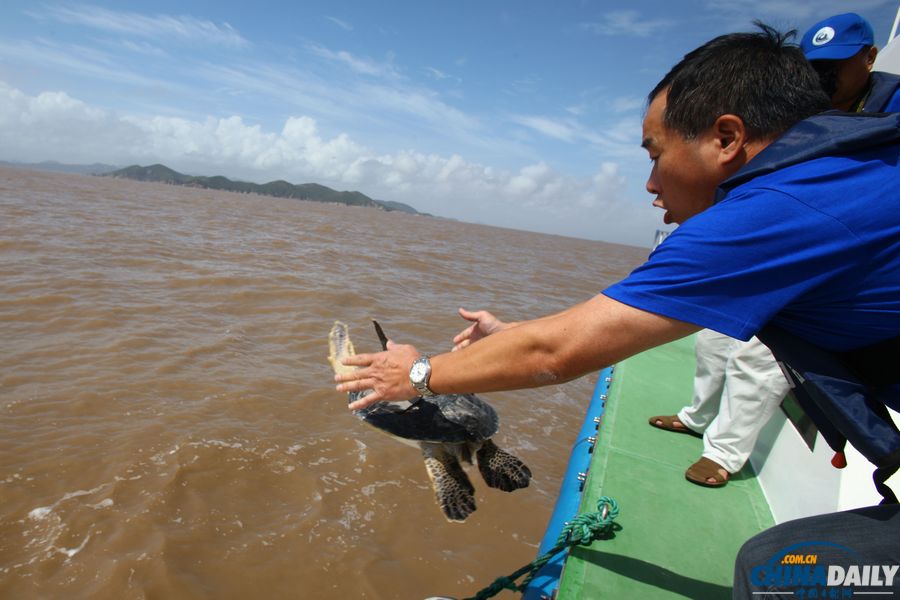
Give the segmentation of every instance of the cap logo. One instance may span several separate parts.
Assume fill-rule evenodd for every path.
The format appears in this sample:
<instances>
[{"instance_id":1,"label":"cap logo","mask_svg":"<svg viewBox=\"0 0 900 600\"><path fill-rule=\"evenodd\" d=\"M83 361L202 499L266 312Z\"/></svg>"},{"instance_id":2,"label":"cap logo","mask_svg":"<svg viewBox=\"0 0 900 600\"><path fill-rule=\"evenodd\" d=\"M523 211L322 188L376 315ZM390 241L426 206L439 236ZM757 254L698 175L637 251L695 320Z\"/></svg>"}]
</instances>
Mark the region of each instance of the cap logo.
<instances>
[{"instance_id":1,"label":"cap logo","mask_svg":"<svg viewBox=\"0 0 900 600\"><path fill-rule=\"evenodd\" d=\"M812 40L812 44L815 46L821 46L826 44L832 40L835 36L835 30L831 27L826 26L817 31Z\"/></svg>"}]
</instances>

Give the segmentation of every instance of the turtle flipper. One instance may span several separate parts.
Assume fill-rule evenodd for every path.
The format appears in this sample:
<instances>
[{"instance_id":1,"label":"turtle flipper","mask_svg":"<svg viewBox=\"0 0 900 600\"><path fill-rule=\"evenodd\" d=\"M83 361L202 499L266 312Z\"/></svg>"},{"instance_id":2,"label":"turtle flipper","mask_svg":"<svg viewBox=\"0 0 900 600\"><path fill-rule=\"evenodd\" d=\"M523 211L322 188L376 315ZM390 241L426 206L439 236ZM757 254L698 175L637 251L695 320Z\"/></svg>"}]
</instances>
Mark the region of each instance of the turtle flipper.
<instances>
[{"instance_id":1,"label":"turtle flipper","mask_svg":"<svg viewBox=\"0 0 900 600\"><path fill-rule=\"evenodd\" d=\"M475 511L476 507L474 495L474 488L464 471L458 459L438 444L421 443L426 469L431 480L436 499L446 518L452 522L463 522L469 514Z\"/></svg>"},{"instance_id":2,"label":"turtle flipper","mask_svg":"<svg viewBox=\"0 0 900 600\"><path fill-rule=\"evenodd\" d=\"M509 492L529 486L531 473L529 468L518 458L496 446L491 440L485 440L476 455L479 470L488 486Z\"/></svg>"}]
</instances>

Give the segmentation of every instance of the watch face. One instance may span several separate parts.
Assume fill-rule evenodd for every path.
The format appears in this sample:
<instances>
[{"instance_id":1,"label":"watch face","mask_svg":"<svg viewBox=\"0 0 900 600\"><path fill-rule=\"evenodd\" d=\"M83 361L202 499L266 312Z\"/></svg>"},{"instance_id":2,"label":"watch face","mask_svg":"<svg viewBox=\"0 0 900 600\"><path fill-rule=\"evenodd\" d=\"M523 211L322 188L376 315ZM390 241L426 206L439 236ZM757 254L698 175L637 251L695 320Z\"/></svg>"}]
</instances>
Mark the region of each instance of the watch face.
<instances>
[{"instance_id":1,"label":"watch face","mask_svg":"<svg viewBox=\"0 0 900 600\"><path fill-rule=\"evenodd\" d=\"M410 376L413 381L420 382L424 380L426 372L426 365L421 362L416 362L412 367L410 372Z\"/></svg>"}]
</instances>

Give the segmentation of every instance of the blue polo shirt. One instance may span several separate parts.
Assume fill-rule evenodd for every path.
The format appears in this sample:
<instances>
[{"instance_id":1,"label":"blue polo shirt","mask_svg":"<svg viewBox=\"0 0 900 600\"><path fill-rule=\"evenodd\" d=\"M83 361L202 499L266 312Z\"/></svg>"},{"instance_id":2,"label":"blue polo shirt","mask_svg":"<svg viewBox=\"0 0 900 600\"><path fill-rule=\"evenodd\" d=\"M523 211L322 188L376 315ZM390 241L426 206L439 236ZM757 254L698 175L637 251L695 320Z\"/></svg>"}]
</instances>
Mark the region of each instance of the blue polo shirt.
<instances>
[{"instance_id":1,"label":"blue polo shirt","mask_svg":"<svg viewBox=\"0 0 900 600\"><path fill-rule=\"evenodd\" d=\"M833 351L850 350L900 335L900 138L898 115L873 117L826 114L803 121L764 150L722 187L722 198L710 208L684 222L651 255L648 261L620 282L602 292L621 303L747 340L769 321L807 341Z\"/></svg>"}]
</instances>

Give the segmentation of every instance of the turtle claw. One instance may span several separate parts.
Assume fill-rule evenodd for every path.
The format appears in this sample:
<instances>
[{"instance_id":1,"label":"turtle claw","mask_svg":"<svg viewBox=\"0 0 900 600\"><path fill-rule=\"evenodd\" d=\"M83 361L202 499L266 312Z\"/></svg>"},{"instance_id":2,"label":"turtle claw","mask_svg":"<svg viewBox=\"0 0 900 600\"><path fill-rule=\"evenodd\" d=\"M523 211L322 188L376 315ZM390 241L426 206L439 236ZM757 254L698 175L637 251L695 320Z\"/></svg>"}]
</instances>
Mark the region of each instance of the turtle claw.
<instances>
[{"instance_id":1,"label":"turtle claw","mask_svg":"<svg viewBox=\"0 0 900 600\"><path fill-rule=\"evenodd\" d=\"M387 350L388 339L382 328L378 322L373 318L372 321L383 350Z\"/></svg>"},{"instance_id":2,"label":"turtle claw","mask_svg":"<svg viewBox=\"0 0 900 600\"><path fill-rule=\"evenodd\" d=\"M476 454L478 468L488 486L508 492L527 487L530 483L531 473L529 468L518 458L496 446L491 440L486 440Z\"/></svg>"},{"instance_id":3,"label":"turtle claw","mask_svg":"<svg viewBox=\"0 0 900 600\"><path fill-rule=\"evenodd\" d=\"M448 521L455 522L464 522L469 515L476 510L476 504L474 496L474 487L462 467L457 457L452 455L439 445L433 444L421 444L427 471L431 479L437 502Z\"/></svg>"}]
</instances>

